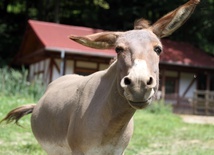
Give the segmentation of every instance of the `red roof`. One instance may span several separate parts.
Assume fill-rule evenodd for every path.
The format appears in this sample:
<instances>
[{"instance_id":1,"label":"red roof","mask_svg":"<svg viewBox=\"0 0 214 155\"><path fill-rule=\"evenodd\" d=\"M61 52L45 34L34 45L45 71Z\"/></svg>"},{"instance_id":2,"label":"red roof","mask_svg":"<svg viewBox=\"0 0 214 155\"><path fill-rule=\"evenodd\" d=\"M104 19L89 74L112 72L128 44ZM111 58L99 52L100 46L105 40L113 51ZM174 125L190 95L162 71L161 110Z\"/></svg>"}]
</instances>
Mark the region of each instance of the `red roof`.
<instances>
[{"instance_id":1,"label":"red roof","mask_svg":"<svg viewBox=\"0 0 214 155\"><path fill-rule=\"evenodd\" d=\"M86 47L79 44L73 41L68 38L69 35L79 35L81 36L94 33L103 31L104 30L75 26L70 26L61 24L44 22L39 21L29 20L29 25L35 33L41 42L45 49L52 49L62 51L62 50L69 53L75 53L87 55L91 55L105 57L113 57L116 55L114 50L98 50ZM207 54L203 51L187 43L168 40L163 39L162 41L164 48L164 52L161 56L161 63L172 64L177 65L188 66L203 67L210 68L214 69L214 57Z\"/></svg>"},{"instance_id":2,"label":"red roof","mask_svg":"<svg viewBox=\"0 0 214 155\"><path fill-rule=\"evenodd\" d=\"M161 62L163 63L167 63L179 65L188 65L198 67L203 67L210 68L214 69L214 56L209 55L203 51L199 49L188 43L183 42L179 42L168 40L163 39L162 42L162 43L164 47L164 51L161 57Z\"/></svg>"},{"instance_id":3,"label":"red roof","mask_svg":"<svg viewBox=\"0 0 214 155\"><path fill-rule=\"evenodd\" d=\"M81 45L69 39L69 35L77 35L81 36L90 34L103 31L104 30L83 27L71 26L61 24L38 21L30 20L28 22L30 26L36 34L37 36L40 40L45 48L50 49L56 49L63 50L67 52L85 54L92 55L96 55L96 56L100 55L104 57L111 57L116 55L114 51L112 50L102 50L94 49L87 47Z\"/></svg>"}]
</instances>

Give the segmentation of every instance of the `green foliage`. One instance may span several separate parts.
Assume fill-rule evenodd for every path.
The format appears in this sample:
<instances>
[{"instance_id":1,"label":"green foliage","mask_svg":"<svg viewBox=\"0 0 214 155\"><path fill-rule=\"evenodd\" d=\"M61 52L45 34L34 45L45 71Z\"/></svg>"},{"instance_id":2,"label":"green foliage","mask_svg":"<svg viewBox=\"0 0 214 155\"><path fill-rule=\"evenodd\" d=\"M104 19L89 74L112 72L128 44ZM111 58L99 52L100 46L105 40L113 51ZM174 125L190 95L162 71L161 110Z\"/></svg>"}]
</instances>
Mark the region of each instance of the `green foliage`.
<instances>
[{"instance_id":1,"label":"green foliage","mask_svg":"<svg viewBox=\"0 0 214 155\"><path fill-rule=\"evenodd\" d=\"M168 114L172 113L172 106L169 104L167 104L162 100L158 101L156 101L153 103L147 108L144 110L150 113L157 114Z\"/></svg>"},{"instance_id":2,"label":"green foliage","mask_svg":"<svg viewBox=\"0 0 214 155\"><path fill-rule=\"evenodd\" d=\"M82 1L74 0L64 0L60 1L56 0L51 1L47 0L39 0L35 1L23 0L4 0L0 2L0 10L1 14L0 23L0 52L3 59L7 58L6 62L10 62L12 57L19 51L16 50L20 47L22 38L26 29L27 19L34 19L43 21L56 22L64 24L67 24L84 26L109 30L123 30L132 29L134 20L142 17L154 22L159 18L170 11L187 2L187 0L166 0L162 1L158 0L136 0L132 1L128 0L80 0ZM214 0L202 0L187 23L174 33L169 39L189 42L200 48L214 55L213 40L214 42L214 22L213 18L214 14Z\"/></svg>"},{"instance_id":3,"label":"green foliage","mask_svg":"<svg viewBox=\"0 0 214 155\"><path fill-rule=\"evenodd\" d=\"M27 81L27 77L28 73L23 67L21 71L10 68L4 67L5 68L0 68L0 94L6 95L9 96L19 95L27 97L30 97L36 100L40 98L44 91L44 86L43 86L41 81L39 80L34 81L30 83L30 82Z\"/></svg>"},{"instance_id":4,"label":"green foliage","mask_svg":"<svg viewBox=\"0 0 214 155\"><path fill-rule=\"evenodd\" d=\"M109 4L104 0L93 0L95 6L96 5L102 7L104 9L109 9Z\"/></svg>"}]
</instances>

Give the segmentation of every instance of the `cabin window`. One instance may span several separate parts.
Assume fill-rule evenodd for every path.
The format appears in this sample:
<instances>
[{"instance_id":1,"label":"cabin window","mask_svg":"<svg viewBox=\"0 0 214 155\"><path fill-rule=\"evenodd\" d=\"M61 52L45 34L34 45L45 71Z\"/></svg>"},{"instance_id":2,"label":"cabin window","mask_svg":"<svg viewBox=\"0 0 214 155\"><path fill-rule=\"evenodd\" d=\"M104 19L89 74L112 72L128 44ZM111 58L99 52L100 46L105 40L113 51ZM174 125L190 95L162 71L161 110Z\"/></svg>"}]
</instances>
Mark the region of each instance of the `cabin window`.
<instances>
[{"instance_id":1,"label":"cabin window","mask_svg":"<svg viewBox=\"0 0 214 155\"><path fill-rule=\"evenodd\" d=\"M93 62L81 61L75 61L74 66L74 73L77 74L85 76L89 75L97 71L98 69L98 64Z\"/></svg>"},{"instance_id":2,"label":"cabin window","mask_svg":"<svg viewBox=\"0 0 214 155\"><path fill-rule=\"evenodd\" d=\"M75 74L86 76L91 74L97 71L97 70L90 69L82 68L75 68L75 72L74 70Z\"/></svg>"},{"instance_id":3,"label":"cabin window","mask_svg":"<svg viewBox=\"0 0 214 155\"><path fill-rule=\"evenodd\" d=\"M177 78L173 77L166 77L165 86L165 93L168 94L176 94L177 92L176 93L177 87Z\"/></svg>"},{"instance_id":4,"label":"cabin window","mask_svg":"<svg viewBox=\"0 0 214 155\"><path fill-rule=\"evenodd\" d=\"M207 78L205 74L199 74L198 77L198 85L197 89L200 90L206 90L206 83L207 81L206 80Z\"/></svg>"},{"instance_id":5,"label":"cabin window","mask_svg":"<svg viewBox=\"0 0 214 155\"><path fill-rule=\"evenodd\" d=\"M76 67L82 68L95 69L97 68L97 63L84 61L76 61Z\"/></svg>"}]
</instances>

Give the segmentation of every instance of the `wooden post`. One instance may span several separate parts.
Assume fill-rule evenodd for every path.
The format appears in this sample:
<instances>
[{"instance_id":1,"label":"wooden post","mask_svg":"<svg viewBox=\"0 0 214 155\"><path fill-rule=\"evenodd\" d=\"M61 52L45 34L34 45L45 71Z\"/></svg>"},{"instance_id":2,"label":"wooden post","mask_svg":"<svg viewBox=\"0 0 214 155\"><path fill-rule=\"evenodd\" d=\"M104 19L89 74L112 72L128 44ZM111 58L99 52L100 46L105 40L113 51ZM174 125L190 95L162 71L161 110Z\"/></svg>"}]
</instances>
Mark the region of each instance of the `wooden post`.
<instances>
[{"instance_id":1,"label":"wooden post","mask_svg":"<svg viewBox=\"0 0 214 155\"><path fill-rule=\"evenodd\" d=\"M163 69L161 73L163 74L161 74L162 76L162 80L161 78L162 83L161 90L162 93L160 94L162 94L161 97L164 101L165 99L165 69Z\"/></svg>"},{"instance_id":2,"label":"wooden post","mask_svg":"<svg viewBox=\"0 0 214 155\"><path fill-rule=\"evenodd\" d=\"M209 96L209 90L206 90L205 93L205 114L208 115L208 110L209 106L208 108Z\"/></svg>"},{"instance_id":3,"label":"wooden post","mask_svg":"<svg viewBox=\"0 0 214 155\"><path fill-rule=\"evenodd\" d=\"M196 114L196 102L197 96L196 95L196 91L195 89L192 102L193 106L193 114Z\"/></svg>"},{"instance_id":4,"label":"wooden post","mask_svg":"<svg viewBox=\"0 0 214 155\"><path fill-rule=\"evenodd\" d=\"M210 90L210 79L211 81L210 75L211 74L207 73L206 84L206 90Z\"/></svg>"},{"instance_id":5,"label":"wooden post","mask_svg":"<svg viewBox=\"0 0 214 155\"><path fill-rule=\"evenodd\" d=\"M180 103L180 97L179 93L180 87L179 89L180 83L180 73L182 72L178 71L176 83L176 87L177 99L177 103L175 104L179 105Z\"/></svg>"}]
</instances>

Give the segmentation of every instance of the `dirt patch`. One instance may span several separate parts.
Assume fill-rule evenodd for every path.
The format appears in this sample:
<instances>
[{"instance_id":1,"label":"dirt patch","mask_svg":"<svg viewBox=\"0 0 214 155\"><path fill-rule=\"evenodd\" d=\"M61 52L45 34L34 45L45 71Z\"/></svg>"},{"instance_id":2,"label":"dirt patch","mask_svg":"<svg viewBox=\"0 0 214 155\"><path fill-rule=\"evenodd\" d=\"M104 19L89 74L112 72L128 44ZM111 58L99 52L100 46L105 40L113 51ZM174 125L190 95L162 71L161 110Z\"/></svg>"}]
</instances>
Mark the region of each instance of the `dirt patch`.
<instances>
[{"instance_id":1,"label":"dirt patch","mask_svg":"<svg viewBox=\"0 0 214 155\"><path fill-rule=\"evenodd\" d=\"M187 123L200 124L210 124L214 125L214 116L204 116L190 115L179 115L183 120L183 121Z\"/></svg>"}]
</instances>

